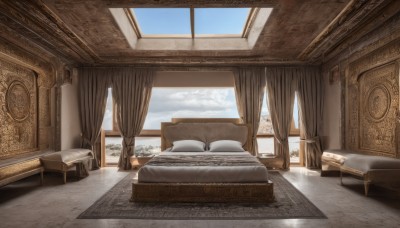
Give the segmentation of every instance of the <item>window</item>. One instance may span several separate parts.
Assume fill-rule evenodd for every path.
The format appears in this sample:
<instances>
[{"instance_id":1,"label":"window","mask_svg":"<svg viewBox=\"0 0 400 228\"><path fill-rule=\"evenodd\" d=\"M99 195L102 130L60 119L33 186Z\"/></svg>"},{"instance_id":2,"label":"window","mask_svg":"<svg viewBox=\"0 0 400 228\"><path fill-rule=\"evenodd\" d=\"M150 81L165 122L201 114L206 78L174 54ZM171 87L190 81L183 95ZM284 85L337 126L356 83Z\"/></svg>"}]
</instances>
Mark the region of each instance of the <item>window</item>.
<instances>
[{"instance_id":1,"label":"window","mask_svg":"<svg viewBox=\"0 0 400 228\"><path fill-rule=\"evenodd\" d=\"M161 143L160 134L161 122L169 122L173 118L239 118L236 103L235 92L233 87L155 87L153 88L148 111L141 136L135 138L135 155L143 155L158 154L161 150ZM111 87L108 92L108 99L103 123L102 142L103 144L104 164L117 164L122 146L122 139L117 126L114 113ZM274 133L271 120L266 103L266 94L263 101L259 130L257 137L259 152L260 154L274 154ZM299 114L297 102L297 96L295 96L293 111L293 120L291 128L289 140L290 158L292 163L300 163L300 143Z\"/></svg>"},{"instance_id":2,"label":"window","mask_svg":"<svg viewBox=\"0 0 400 228\"><path fill-rule=\"evenodd\" d=\"M148 112L144 126L144 130L159 130L161 126L161 122L167 122L171 121L171 118L239 118L236 105L234 88L190 88L182 87L180 88L153 88Z\"/></svg>"},{"instance_id":3,"label":"window","mask_svg":"<svg viewBox=\"0 0 400 228\"><path fill-rule=\"evenodd\" d=\"M267 95L265 94L264 96L262 109L259 128L257 138L259 153L262 154L274 154L274 136L273 138L274 132L272 126L271 118L266 103ZM300 163L300 139L299 118L299 114L297 100L297 94L295 97L293 111L293 119L291 128L290 132L290 136L288 140L289 141L290 159L292 163Z\"/></svg>"},{"instance_id":4,"label":"window","mask_svg":"<svg viewBox=\"0 0 400 228\"><path fill-rule=\"evenodd\" d=\"M191 32L190 21L190 8L134 8L136 9L131 9L136 18L138 25L140 31L142 36L151 35L186 35L190 36Z\"/></svg>"},{"instance_id":5,"label":"window","mask_svg":"<svg viewBox=\"0 0 400 228\"><path fill-rule=\"evenodd\" d=\"M108 95L106 105L106 109L103 120L102 126L103 130L113 130L113 105L112 94L112 90L110 87L108 90Z\"/></svg>"},{"instance_id":6,"label":"window","mask_svg":"<svg viewBox=\"0 0 400 228\"><path fill-rule=\"evenodd\" d=\"M235 94L233 87L216 88L204 87L193 88L183 87L172 88L162 87L153 87L150 101L148 113L144 125L143 130L140 137L136 137L134 150L136 156L146 156L159 153L161 150L161 141L160 134L161 122L170 122L172 118L239 118L236 105ZM103 125L103 151L104 165L113 165L118 163L119 158L122 147L122 138L119 133L113 113L112 93L110 88Z\"/></svg>"},{"instance_id":7,"label":"window","mask_svg":"<svg viewBox=\"0 0 400 228\"><path fill-rule=\"evenodd\" d=\"M249 15L250 8L195 8L195 35L225 34L234 35L242 35L244 31L244 27Z\"/></svg>"},{"instance_id":8,"label":"window","mask_svg":"<svg viewBox=\"0 0 400 228\"><path fill-rule=\"evenodd\" d=\"M128 15L131 19L135 30L139 38L153 38L157 37L162 38L169 38L184 37L188 38L207 37L246 37L249 26L257 11L255 8L131 8Z\"/></svg>"}]
</instances>

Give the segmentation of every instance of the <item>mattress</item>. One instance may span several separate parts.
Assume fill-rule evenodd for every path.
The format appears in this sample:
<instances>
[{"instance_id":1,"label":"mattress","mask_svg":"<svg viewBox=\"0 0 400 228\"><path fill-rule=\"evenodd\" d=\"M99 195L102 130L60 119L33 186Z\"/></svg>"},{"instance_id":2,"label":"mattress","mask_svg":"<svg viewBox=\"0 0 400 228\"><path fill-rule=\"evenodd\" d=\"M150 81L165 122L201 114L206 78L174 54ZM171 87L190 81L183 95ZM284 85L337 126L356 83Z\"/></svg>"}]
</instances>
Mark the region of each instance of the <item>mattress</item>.
<instances>
[{"instance_id":1,"label":"mattress","mask_svg":"<svg viewBox=\"0 0 400 228\"><path fill-rule=\"evenodd\" d=\"M268 182L268 175L266 167L253 156L246 152L164 152L160 155L155 157L139 170L138 175L138 181L144 183L243 183Z\"/></svg>"}]
</instances>

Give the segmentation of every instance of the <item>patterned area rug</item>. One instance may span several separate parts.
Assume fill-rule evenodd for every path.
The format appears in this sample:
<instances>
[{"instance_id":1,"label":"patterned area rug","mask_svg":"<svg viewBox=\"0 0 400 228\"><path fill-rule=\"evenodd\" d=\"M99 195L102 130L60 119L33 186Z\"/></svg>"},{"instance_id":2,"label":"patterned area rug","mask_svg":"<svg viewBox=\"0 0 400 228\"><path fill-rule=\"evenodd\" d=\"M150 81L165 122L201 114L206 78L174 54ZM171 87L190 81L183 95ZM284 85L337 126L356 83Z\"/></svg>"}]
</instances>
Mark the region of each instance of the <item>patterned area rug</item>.
<instances>
[{"instance_id":1,"label":"patterned area rug","mask_svg":"<svg viewBox=\"0 0 400 228\"><path fill-rule=\"evenodd\" d=\"M77 218L81 219L149 219L172 220L198 220L202 219L213 220L229 220L238 219L242 220L251 219L285 219L296 218L323 219L327 217L277 171L269 171L270 178L274 184L274 192L276 201L267 205L257 204L207 203L133 203L129 201L131 194L131 183L132 175L130 174L122 180Z\"/></svg>"}]
</instances>

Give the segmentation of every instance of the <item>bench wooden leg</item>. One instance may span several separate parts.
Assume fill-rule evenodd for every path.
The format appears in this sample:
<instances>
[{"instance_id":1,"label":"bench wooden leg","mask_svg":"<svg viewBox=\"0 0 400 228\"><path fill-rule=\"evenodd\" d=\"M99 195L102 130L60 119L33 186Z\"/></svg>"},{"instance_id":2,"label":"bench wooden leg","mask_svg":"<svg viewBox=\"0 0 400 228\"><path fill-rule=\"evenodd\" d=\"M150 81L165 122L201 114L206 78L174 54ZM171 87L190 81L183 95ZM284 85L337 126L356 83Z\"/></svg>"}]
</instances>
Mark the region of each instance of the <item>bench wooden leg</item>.
<instances>
[{"instance_id":1,"label":"bench wooden leg","mask_svg":"<svg viewBox=\"0 0 400 228\"><path fill-rule=\"evenodd\" d=\"M64 184L66 184L66 180L67 172L64 171L63 174L63 178Z\"/></svg>"},{"instance_id":2,"label":"bench wooden leg","mask_svg":"<svg viewBox=\"0 0 400 228\"><path fill-rule=\"evenodd\" d=\"M369 181L364 181L364 184L365 196L368 196L369 189L371 182Z\"/></svg>"}]
</instances>

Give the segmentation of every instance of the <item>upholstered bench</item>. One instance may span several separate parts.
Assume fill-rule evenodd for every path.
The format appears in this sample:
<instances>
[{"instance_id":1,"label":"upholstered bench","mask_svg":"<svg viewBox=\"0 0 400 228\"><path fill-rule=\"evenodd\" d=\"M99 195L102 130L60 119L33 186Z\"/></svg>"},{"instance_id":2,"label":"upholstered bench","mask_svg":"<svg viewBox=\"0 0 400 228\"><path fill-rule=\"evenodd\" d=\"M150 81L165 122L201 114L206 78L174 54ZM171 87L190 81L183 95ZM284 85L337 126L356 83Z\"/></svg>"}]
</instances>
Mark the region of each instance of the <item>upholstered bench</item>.
<instances>
[{"instance_id":1,"label":"upholstered bench","mask_svg":"<svg viewBox=\"0 0 400 228\"><path fill-rule=\"evenodd\" d=\"M92 151L87 149L68 149L70 150L65 150L57 152L41 157L40 159L45 171L54 171L63 173L64 181L64 185L66 182L66 176L67 172L70 168L75 167L81 163L89 162L93 157Z\"/></svg>"},{"instance_id":2,"label":"upholstered bench","mask_svg":"<svg viewBox=\"0 0 400 228\"><path fill-rule=\"evenodd\" d=\"M2 160L0 160L0 187L4 186L22 179L36 174L40 174L40 179L42 183L43 179L43 168L40 161L40 157L54 152L55 151L46 150L44 151L37 151L24 154L16 156L15 157Z\"/></svg>"},{"instance_id":3,"label":"upholstered bench","mask_svg":"<svg viewBox=\"0 0 400 228\"><path fill-rule=\"evenodd\" d=\"M386 157L380 156L374 156L358 154L348 154L340 167L341 175L341 184L343 184L342 177L342 173L347 173L363 178L364 182L365 195L368 195L369 187L371 183L386 183L400 183L400 159Z\"/></svg>"}]
</instances>

